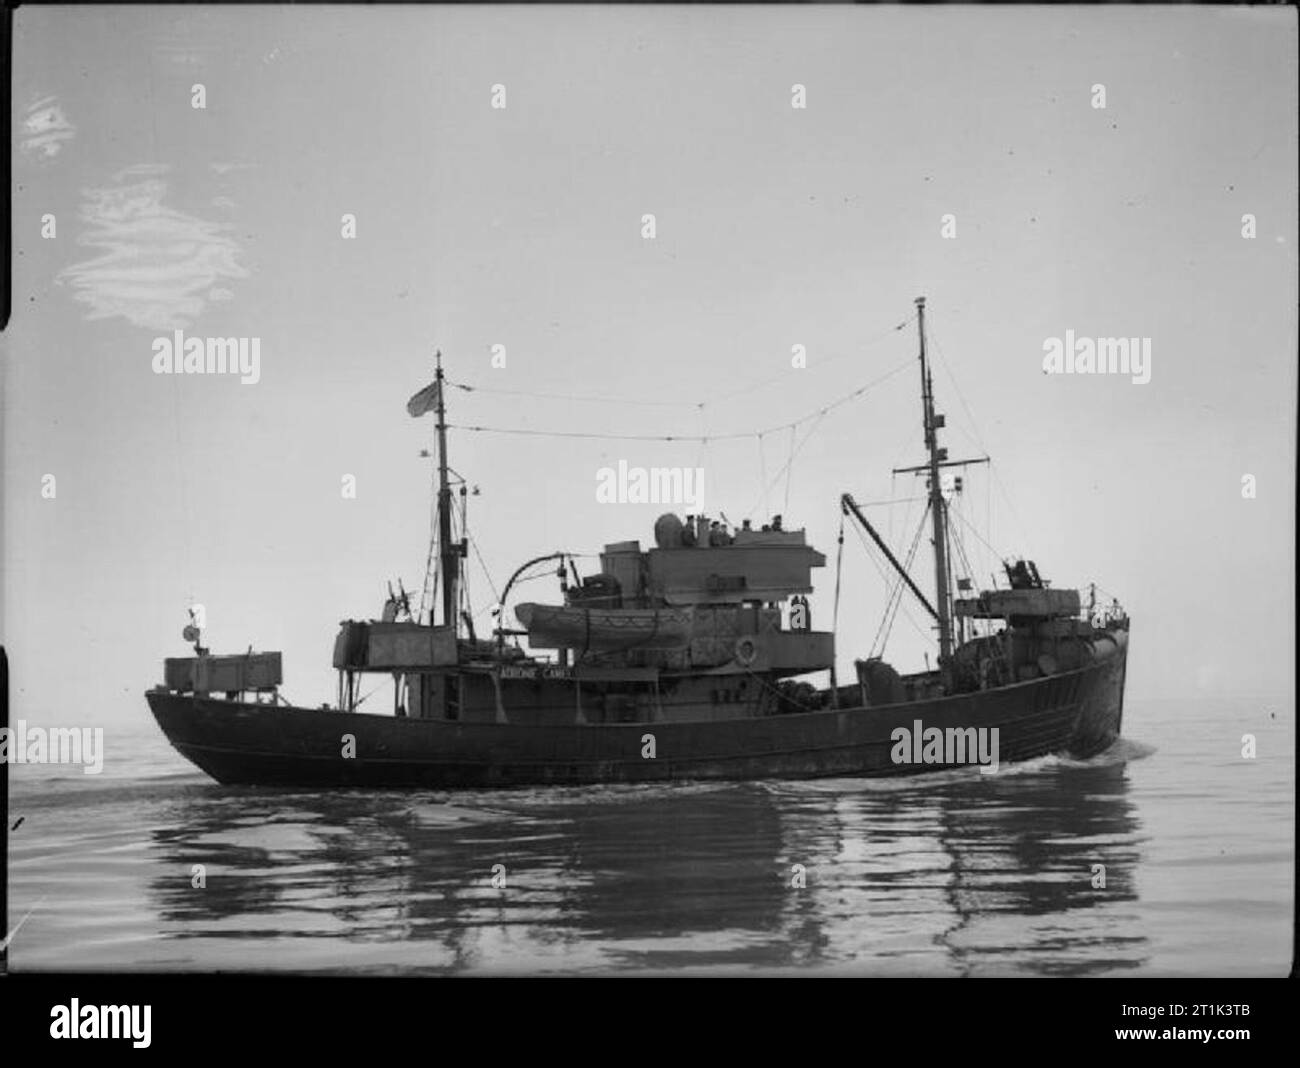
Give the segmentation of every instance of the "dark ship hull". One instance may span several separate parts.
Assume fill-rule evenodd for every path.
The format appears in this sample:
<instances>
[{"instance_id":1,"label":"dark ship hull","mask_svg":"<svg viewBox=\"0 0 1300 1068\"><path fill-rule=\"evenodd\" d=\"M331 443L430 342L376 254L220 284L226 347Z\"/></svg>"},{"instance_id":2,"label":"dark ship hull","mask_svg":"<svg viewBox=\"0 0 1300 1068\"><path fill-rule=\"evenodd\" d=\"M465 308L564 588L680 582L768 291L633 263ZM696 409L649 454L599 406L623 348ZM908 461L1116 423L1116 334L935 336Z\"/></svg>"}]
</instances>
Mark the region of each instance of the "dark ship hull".
<instances>
[{"instance_id":1,"label":"dark ship hull","mask_svg":"<svg viewBox=\"0 0 1300 1068\"><path fill-rule=\"evenodd\" d=\"M158 690L147 693L148 703L167 738L180 753L220 783L320 787L385 787L448 788L782 778L898 776L972 765L975 755L956 763L899 761L893 733L899 728L998 729L998 764L1015 763L1055 753L1085 760L1107 748L1120 733L1128 635L1121 631L1113 650L1083 668L995 689L891 705L712 721L549 725L445 721L247 703ZM355 738L354 756L343 757L345 734ZM654 735L654 757L643 756L647 735Z\"/></svg>"}]
</instances>

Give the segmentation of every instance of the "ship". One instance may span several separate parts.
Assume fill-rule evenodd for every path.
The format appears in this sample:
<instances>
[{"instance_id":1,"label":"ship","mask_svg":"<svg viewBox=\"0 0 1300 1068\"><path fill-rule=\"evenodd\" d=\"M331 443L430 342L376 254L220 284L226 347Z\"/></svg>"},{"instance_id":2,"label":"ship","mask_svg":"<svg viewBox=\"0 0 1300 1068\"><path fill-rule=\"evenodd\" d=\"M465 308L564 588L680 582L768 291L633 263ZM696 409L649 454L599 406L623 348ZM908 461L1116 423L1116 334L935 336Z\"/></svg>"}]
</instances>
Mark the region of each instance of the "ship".
<instances>
[{"instance_id":1,"label":"ship","mask_svg":"<svg viewBox=\"0 0 1300 1068\"><path fill-rule=\"evenodd\" d=\"M194 618L184 632L196 655L164 659L164 681L146 692L147 703L169 743L219 784L437 789L918 775L976 766L981 773L1053 754L1088 761L1117 742L1122 724L1130 620L1116 599L1099 608L1094 584L1085 602L1079 589L1053 587L1030 559L1003 560L1005 579L979 591L953 562L949 509L953 469L989 459L951 460L939 442L946 418L936 411L925 327L925 298L916 299L925 461L901 471L925 478L925 508L933 549L933 591L926 593L849 493L839 497L841 524L855 522L875 543L896 584L932 621L937 648L922 670L902 673L880 655L854 660L854 678L837 678L835 633L812 629L808 597L827 558L778 515L756 529L748 519L738 528L703 515L662 514L645 548L638 539L604 545L598 572L580 576L575 552L559 551L530 558L505 583L490 634L479 635L459 599L469 544L458 519L448 461L445 377L439 352L435 380L407 403L410 415L437 414L437 510L421 604L413 609L405 589L390 592L378 619L342 620L333 649L336 702L309 709L285 701L280 652L212 655ZM553 568L557 589L552 603L524 602L508 607L516 583ZM379 675L393 681L392 711L362 710L361 681Z\"/></svg>"}]
</instances>

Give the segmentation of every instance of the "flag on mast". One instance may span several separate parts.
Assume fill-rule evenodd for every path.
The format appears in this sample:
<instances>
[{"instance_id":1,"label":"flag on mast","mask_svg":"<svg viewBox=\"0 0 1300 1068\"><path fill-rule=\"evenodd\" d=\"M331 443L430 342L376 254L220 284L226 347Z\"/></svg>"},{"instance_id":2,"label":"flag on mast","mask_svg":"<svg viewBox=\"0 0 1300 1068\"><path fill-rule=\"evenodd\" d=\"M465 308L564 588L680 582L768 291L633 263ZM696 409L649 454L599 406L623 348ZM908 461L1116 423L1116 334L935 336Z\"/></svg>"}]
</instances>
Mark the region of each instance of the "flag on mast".
<instances>
[{"instance_id":1,"label":"flag on mast","mask_svg":"<svg viewBox=\"0 0 1300 1068\"><path fill-rule=\"evenodd\" d=\"M440 401L440 383L435 381L411 397L407 405L407 410L410 416L418 417L430 411L436 410Z\"/></svg>"}]
</instances>

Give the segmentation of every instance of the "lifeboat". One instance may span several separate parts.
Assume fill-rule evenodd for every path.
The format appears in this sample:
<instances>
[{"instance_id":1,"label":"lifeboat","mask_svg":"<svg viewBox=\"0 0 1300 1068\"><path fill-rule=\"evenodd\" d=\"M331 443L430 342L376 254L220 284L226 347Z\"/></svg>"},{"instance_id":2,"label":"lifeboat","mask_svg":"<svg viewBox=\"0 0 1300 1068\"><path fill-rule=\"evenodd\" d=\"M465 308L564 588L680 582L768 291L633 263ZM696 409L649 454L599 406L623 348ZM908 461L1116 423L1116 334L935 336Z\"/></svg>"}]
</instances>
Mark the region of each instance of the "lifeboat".
<instances>
[{"instance_id":1,"label":"lifeboat","mask_svg":"<svg viewBox=\"0 0 1300 1068\"><path fill-rule=\"evenodd\" d=\"M542 648L606 651L640 649L680 649L689 645L692 626L692 611L686 608L593 608L578 606L551 606L525 602L515 607L515 616L527 631L530 644Z\"/></svg>"}]
</instances>

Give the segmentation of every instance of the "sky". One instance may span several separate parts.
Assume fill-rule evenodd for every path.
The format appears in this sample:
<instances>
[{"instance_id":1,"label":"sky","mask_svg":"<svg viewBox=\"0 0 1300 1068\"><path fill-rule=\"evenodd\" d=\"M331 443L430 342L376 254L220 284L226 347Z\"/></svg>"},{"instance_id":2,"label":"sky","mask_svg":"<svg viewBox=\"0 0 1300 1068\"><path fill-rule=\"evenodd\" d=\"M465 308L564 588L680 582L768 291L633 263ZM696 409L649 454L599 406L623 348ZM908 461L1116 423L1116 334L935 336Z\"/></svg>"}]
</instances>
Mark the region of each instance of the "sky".
<instances>
[{"instance_id":1,"label":"sky","mask_svg":"<svg viewBox=\"0 0 1300 1068\"><path fill-rule=\"evenodd\" d=\"M13 316L3 337L3 639L11 660L11 718L46 723L142 721L165 656L186 656L186 608L203 603L213 651L283 650L286 698L308 706L334 699L331 649L339 620L378 616L389 579L420 589L428 547L433 420L405 414L441 350L450 388L450 463L470 483L470 600L480 628L513 568L549 550L596 554L606 542L651 538L658 505L598 503L597 472L606 465L703 467L706 511L761 524L777 511L828 557L811 601L814 628L831 625L842 492L868 503L872 519L901 555L918 528L922 483L890 471L923 460L914 298L923 295L944 442L953 458L993 456L992 468L967 468L957 522L979 586L1006 556L1026 554L1057 587L1098 583L1131 613L1130 697L1253 696L1293 700L1297 320L1296 19L1294 9L1186 7L602 7L20 7L13 16ZM878 556L846 529L836 655L843 675L872 645L889 590ZM259 339L259 378L154 373L154 340L184 335ZM1044 341L1074 336L1150 338L1151 376L1043 374ZM918 670L934 642L921 610L905 603L885 651L901 670ZM553 433L716 439L666 442L549 436ZM554 583L542 579L516 599L559 600ZM926 533L912 573L932 590ZM529 436L464 430L471 425L538 432Z\"/></svg>"}]
</instances>

